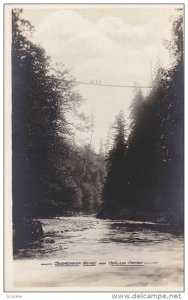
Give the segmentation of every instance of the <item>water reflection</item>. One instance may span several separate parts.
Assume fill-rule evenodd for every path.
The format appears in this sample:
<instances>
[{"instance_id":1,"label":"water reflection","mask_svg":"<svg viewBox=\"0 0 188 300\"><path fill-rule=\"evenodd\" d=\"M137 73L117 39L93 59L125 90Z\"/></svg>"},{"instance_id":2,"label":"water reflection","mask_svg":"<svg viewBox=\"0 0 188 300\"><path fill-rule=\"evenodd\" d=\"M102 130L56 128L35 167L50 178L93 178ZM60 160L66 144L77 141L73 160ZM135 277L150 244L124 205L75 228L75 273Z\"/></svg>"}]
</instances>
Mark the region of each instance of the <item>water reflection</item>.
<instances>
[{"instance_id":1,"label":"water reflection","mask_svg":"<svg viewBox=\"0 0 188 300\"><path fill-rule=\"evenodd\" d=\"M107 220L98 220L93 217L66 217L68 218L42 220L44 233L44 238L21 249L15 255L15 284L19 287L27 286L42 287L88 286L125 287L156 287L166 286L175 287L179 291L179 287L183 288L183 236L172 227L149 223ZM94 267L77 268L58 268L54 266L54 262L59 261L77 261L82 262L86 261L103 262L105 264ZM121 261L125 262L134 261L142 261L144 266L142 268L138 266L110 266L109 262L119 262Z\"/></svg>"},{"instance_id":2,"label":"water reflection","mask_svg":"<svg viewBox=\"0 0 188 300\"><path fill-rule=\"evenodd\" d=\"M118 250L122 244L133 246L150 246L158 244L167 247L167 241L174 241L183 240L183 234L179 227L149 223L123 221L99 220L93 217L67 217L59 219L49 219L41 220L43 225L44 237L40 240L26 245L15 253L15 259L22 258L41 258L41 259L49 257L69 257L72 255L81 255L81 252L88 251L89 255L98 255L98 253L104 254L106 250L107 252L106 245L111 252Z\"/></svg>"},{"instance_id":3,"label":"water reflection","mask_svg":"<svg viewBox=\"0 0 188 300\"><path fill-rule=\"evenodd\" d=\"M130 243L138 244L147 243L160 243L164 241L173 240L173 238L178 238L182 239L183 235L183 231L181 227L171 225L161 224L150 223L134 222L121 221L115 222L110 221L108 225L109 227L109 232L107 236L103 238L102 242L106 243L110 242L121 243L125 243L129 244Z\"/></svg>"}]
</instances>

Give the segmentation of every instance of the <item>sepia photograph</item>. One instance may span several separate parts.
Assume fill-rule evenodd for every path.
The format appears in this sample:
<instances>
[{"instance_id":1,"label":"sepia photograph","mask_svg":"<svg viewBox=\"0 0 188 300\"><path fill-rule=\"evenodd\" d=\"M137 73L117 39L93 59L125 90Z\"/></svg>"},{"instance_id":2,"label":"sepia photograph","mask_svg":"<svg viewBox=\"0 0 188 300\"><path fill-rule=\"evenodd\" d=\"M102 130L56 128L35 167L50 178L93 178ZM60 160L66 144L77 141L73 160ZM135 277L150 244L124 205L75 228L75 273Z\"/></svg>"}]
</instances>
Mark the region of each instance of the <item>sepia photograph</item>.
<instances>
[{"instance_id":1,"label":"sepia photograph","mask_svg":"<svg viewBox=\"0 0 188 300\"><path fill-rule=\"evenodd\" d=\"M5 274L5 292L64 292L68 291L145 292L184 292L184 4L177 4L4 4L5 80Z\"/></svg>"}]
</instances>

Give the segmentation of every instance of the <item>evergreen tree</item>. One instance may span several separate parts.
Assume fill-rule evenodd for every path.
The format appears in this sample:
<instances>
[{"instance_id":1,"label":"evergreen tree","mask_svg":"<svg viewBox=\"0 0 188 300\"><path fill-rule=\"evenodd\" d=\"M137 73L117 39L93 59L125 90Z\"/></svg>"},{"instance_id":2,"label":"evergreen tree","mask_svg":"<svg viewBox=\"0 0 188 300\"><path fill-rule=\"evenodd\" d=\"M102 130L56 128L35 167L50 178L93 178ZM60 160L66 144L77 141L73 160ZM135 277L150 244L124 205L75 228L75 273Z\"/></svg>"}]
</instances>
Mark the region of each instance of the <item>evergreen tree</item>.
<instances>
[{"instance_id":1,"label":"evergreen tree","mask_svg":"<svg viewBox=\"0 0 188 300\"><path fill-rule=\"evenodd\" d=\"M107 172L107 178L105 183L103 196L104 200L104 206L101 215L104 216L159 221L181 224L183 220L183 154L184 144L183 140L184 130L184 97L183 44L183 18L181 11L173 23L173 34L172 41L168 43L169 50L171 51L175 61L173 67L167 70L159 68L148 96L144 97L140 90L138 89L130 109L131 124L130 128L131 132L127 142L128 146L124 156L117 152L116 145L117 141L112 149L108 159ZM118 194L121 189L121 196ZM117 177L118 185L116 182Z\"/></svg>"},{"instance_id":2,"label":"evergreen tree","mask_svg":"<svg viewBox=\"0 0 188 300\"><path fill-rule=\"evenodd\" d=\"M100 208L101 204L101 192L103 184L105 171L105 165L104 156L101 154L97 154L89 145L79 146L74 145L72 158L70 162L71 170L71 175L70 180L72 181L72 185L75 192L74 198L71 209L73 212L94 213L98 212Z\"/></svg>"},{"instance_id":3,"label":"evergreen tree","mask_svg":"<svg viewBox=\"0 0 188 300\"><path fill-rule=\"evenodd\" d=\"M69 204L73 196L73 191L66 181L67 172L66 161L69 155L69 146L67 142L67 137L69 133L68 123L66 119L66 114L69 110L74 109L80 102L81 98L74 90L74 83L68 72L61 66L54 70L50 66L50 60L41 47L31 42L29 38L32 32L33 28L29 22L21 18L21 10L15 8L12 12L12 163L13 175L12 179L13 199L13 213L14 221L18 220L22 217L53 216L57 211L62 212L69 208Z\"/></svg>"},{"instance_id":4,"label":"evergreen tree","mask_svg":"<svg viewBox=\"0 0 188 300\"><path fill-rule=\"evenodd\" d=\"M162 125L163 133L161 137L161 144L163 151L163 167L162 171L163 177L163 197L165 200L165 208L171 221L181 223L183 222L184 192L184 188L183 184L184 178L184 108L184 69L183 46L183 19L182 10L179 10L176 18L173 23L172 33L173 39L168 43L168 47L174 59L174 66L170 69L163 73L163 82L167 90L166 96L163 100L163 113L162 111L163 121Z\"/></svg>"},{"instance_id":5,"label":"evergreen tree","mask_svg":"<svg viewBox=\"0 0 188 300\"><path fill-rule=\"evenodd\" d=\"M127 149L126 138L127 132L127 128L124 116L121 110L116 119L113 127L114 129L114 137L112 149L110 150L106 160L107 168L106 172L107 172L103 190L102 192L103 204L103 208L101 214L108 212L108 214L113 216L116 210L117 211L119 207L126 205L125 193L126 189L126 184L127 184L125 176L126 174L125 157Z\"/></svg>"},{"instance_id":6,"label":"evergreen tree","mask_svg":"<svg viewBox=\"0 0 188 300\"><path fill-rule=\"evenodd\" d=\"M183 81L183 19L181 13L173 23L173 36L172 41L168 44L169 49L172 53L175 60L174 66L170 69L166 70L159 68L151 90L148 96L143 100L141 93L137 94L133 103L131 113L134 126L130 135L127 156L130 184L130 189L128 197L132 199L133 215L142 218L158 220L160 219L167 222L176 222L181 223L183 219L183 121Z\"/></svg>"},{"instance_id":7,"label":"evergreen tree","mask_svg":"<svg viewBox=\"0 0 188 300\"><path fill-rule=\"evenodd\" d=\"M131 202L132 218L156 218L162 208L160 204L161 164L162 158L161 149L159 146L161 134L162 136L161 125L161 108L160 99L163 99L166 90L160 85L160 74L158 74L155 81L152 89L148 96L144 99L141 93L137 94L135 103L139 102L142 104L137 111L137 115L134 121L133 118L134 126L130 135L128 143L129 145L126 159L128 164L128 174L130 185L129 194L128 196ZM133 113L131 110L131 115L135 116L134 112L135 110L134 105L132 105Z\"/></svg>"}]
</instances>

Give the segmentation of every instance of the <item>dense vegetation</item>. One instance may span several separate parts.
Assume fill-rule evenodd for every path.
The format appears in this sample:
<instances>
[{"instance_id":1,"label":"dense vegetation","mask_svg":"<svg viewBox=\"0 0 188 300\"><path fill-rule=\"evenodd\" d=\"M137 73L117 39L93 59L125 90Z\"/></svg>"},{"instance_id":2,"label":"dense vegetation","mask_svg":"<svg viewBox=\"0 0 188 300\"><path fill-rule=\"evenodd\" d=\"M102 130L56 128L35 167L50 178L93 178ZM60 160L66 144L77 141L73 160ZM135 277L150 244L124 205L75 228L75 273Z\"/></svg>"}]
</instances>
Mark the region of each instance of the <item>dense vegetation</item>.
<instances>
[{"instance_id":1,"label":"dense vegetation","mask_svg":"<svg viewBox=\"0 0 188 300\"><path fill-rule=\"evenodd\" d=\"M24 236L23 225L31 224L31 218L42 217L51 217L64 214L72 211L94 213L100 204L99 192L103 178L103 171L104 167L100 163L103 157L95 154L88 143L80 147L73 144L72 139L71 127L67 119L67 113L70 112L79 116L78 110L80 102L82 101L81 96L77 92L74 85L74 80L64 66L59 65L55 68L51 68L50 59L39 45L35 45L30 39L33 29L32 25L27 21L21 18L21 10L15 8L12 12L12 182L13 204L13 218L14 228L16 232L20 230Z\"/></svg>"},{"instance_id":2,"label":"dense vegetation","mask_svg":"<svg viewBox=\"0 0 188 300\"><path fill-rule=\"evenodd\" d=\"M160 221L174 223L183 223L183 172L184 126L183 122L184 116L184 89L183 85L184 81L183 60L183 19L181 13L173 23L173 40L167 44L175 59L175 63L173 67L168 70L159 68L151 89L148 95L144 97L141 90L137 90L136 95L130 108L131 126L130 125L131 133L127 141L122 117L118 120L119 124L116 128L114 143L112 148L109 153L107 160L107 175L103 190L104 205L99 215L99 217L123 218Z\"/></svg>"},{"instance_id":3,"label":"dense vegetation","mask_svg":"<svg viewBox=\"0 0 188 300\"><path fill-rule=\"evenodd\" d=\"M137 90L130 109L131 124L128 129L122 110L117 117L113 126L114 133L113 144L109 152L106 156L102 151L98 154L91 148L91 140L80 146L75 143L72 135L71 126L66 116L70 112L78 117L84 127L82 115L78 113L82 98L76 90L73 78L62 64L52 68L50 60L41 46L34 44L30 39L33 29L32 25L21 17L21 10L15 8L12 12L12 183L13 205L13 222L15 237L15 243L19 248L20 242L19 237L32 240L43 233L39 222L33 222L35 218L51 217L77 213L97 213L100 218L122 218L138 220L152 220L179 224L183 222L183 190L184 108L184 88L183 51L183 19L181 13L173 23L173 40L167 44L175 60L174 66L167 70L159 67L151 89L147 96L143 95L141 90Z\"/></svg>"}]
</instances>

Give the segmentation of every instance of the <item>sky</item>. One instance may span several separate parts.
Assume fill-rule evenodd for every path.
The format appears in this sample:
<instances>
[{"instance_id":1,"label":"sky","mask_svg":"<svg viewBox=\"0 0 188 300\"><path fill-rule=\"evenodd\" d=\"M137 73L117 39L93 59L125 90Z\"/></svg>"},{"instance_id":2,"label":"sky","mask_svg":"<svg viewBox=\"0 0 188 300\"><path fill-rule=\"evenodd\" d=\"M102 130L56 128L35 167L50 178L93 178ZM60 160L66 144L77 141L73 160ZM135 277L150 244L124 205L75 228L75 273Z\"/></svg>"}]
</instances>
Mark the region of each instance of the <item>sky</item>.
<instances>
[{"instance_id":1,"label":"sky","mask_svg":"<svg viewBox=\"0 0 188 300\"><path fill-rule=\"evenodd\" d=\"M61 62L68 68L77 81L91 82L92 79L95 82L100 80L102 84L133 85L149 85L151 80L151 73L153 77L158 64L164 67L169 67L171 61L168 50L164 46L164 40L169 40L171 36L171 24L170 19L175 13L176 5L83 5L39 6L33 5L24 7L23 17L29 20L35 28L33 40L45 48L47 54L51 57L54 62ZM107 135L109 124L113 123L115 117L122 108L127 119L129 115L129 108L135 92L132 88L123 88L107 87L92 85L77 85L77 89L85 100L79 110L90 116L94 115L94 130L92 138L92 145L95 150L98 151L101 138L105 141ZM90 134L86 135L79 133L76 137L77 141L86 142L90 140Z\"/></svg>"}]
</instances>

